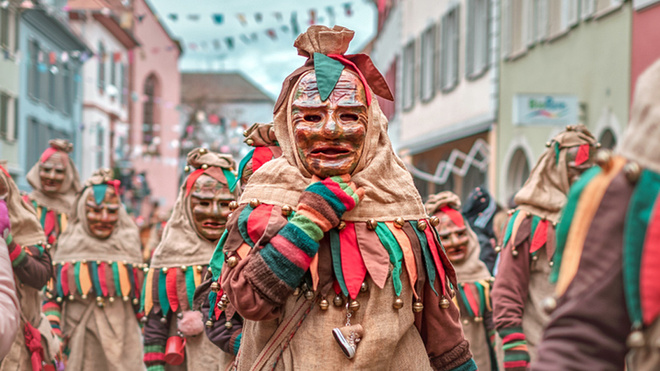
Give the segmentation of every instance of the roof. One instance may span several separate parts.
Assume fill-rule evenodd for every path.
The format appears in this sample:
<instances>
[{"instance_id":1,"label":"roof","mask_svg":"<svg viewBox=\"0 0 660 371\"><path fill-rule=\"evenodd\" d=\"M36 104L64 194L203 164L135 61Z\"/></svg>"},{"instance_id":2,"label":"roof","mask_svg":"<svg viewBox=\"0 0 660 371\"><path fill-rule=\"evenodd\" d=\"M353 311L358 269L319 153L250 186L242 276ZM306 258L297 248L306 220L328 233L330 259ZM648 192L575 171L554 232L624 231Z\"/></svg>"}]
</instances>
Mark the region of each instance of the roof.
<instances>
[{"instance_id":1,"label":"roof","mask_svg":"<svg viewBox=\"0 0 660 371\"><path fill-rule=\"evenodd\" d=\"M181 103L219 103L236 102L267 103L274 104L274 100L269 96L259 87L239 72L226 72L222 73L204 72L183 72L181 75L182 82L181 87Z\"/></svg>"}]
</instances>

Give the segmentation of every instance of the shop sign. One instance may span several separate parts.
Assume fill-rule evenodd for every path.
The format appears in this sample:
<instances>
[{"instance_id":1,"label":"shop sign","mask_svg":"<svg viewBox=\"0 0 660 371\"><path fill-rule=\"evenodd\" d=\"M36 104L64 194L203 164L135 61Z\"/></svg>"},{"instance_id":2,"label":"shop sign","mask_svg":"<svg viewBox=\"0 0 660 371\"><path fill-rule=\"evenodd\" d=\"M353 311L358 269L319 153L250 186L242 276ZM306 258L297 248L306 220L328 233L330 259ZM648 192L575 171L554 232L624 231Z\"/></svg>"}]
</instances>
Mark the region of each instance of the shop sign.
<instances>
[{"instance_id":1,"label":"shop sign","mask_svg":"<svg viewBox=\"0 0 660 371\"><path fill-rule=\"evenodd\" d=\"M579 111L579 104L577 96L571 95L528 94L515 94L513 102L513 121L514 125L573 125L578 123Z\"/></svg>"}]
</instances>

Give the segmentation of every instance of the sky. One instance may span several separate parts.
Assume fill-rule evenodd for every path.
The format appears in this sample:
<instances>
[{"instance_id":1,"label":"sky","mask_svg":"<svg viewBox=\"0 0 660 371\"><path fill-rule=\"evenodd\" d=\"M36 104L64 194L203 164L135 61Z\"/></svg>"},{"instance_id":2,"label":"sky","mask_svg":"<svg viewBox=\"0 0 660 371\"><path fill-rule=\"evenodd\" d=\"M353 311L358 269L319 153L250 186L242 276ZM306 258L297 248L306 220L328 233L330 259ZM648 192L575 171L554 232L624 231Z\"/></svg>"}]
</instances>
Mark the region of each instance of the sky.
<instances>
[{"instance_id":1,"label":"sky","mask_svg":"<svg viewBox=\"0 0 660 371\"><path fill-rule=\"evenodd\" d=\"M309 25L313 13L317 23L331 27L336 24L355 30L355 36L347 53L353 53L362 49L375 35L376 23L376 6L372 0L310 0L306 1L294 0L149 0L155 11L174 37L181 42L184 52L179 61L180 71L240 71L273 98L277 97L283 80L291 72L305 62L304 57L298 56L293 44L296 36L293 31L292 14L296 16L299 32L304 32ZM228 38L232 40L232 49L228 43Z\"/></svg>"}]
</instances>

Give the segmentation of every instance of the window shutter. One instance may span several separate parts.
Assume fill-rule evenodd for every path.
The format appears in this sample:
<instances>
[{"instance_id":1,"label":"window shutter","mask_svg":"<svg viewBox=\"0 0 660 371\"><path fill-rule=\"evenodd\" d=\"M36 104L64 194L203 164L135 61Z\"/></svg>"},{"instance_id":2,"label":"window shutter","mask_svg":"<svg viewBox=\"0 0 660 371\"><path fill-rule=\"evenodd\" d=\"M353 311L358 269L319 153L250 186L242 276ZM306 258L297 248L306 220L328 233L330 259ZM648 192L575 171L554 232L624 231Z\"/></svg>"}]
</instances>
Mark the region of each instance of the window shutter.
<instances>
[{"instance_id":1,"label":"window shutter","mask_svg":"<svg viewBox=\"0 0 660 371\"><path fill-rule=\"evenodd\" d=\"M476 43L478 28L476 17L477 13L478 0L467 0L467 19L466 26L465 69L466 76L471 76L475 71L475 59L477 51L476 48L477 47Z\"/></svg>"},{"instance_id":2,"label":"window shutter","mask_svg":"<svg viewBox=\"0 0 660 371\"><path fill-rule=\"evenodd\" d=\"M522 3L527 8L523 10L523 23L525 26L523 30L523 42L527 47L531 47L536 41L536 32L535 28L537 25L537 16L538 0L534 0Z\"/></svg>"},{"instance_id":3,"label":"window shutter","mask_svg":"<svg viewBox=\"0 0 660 371\"><path fill-rule=\"evenodd\" d=\"M578 24L579 18L578 12L579 10L579 2L576 0L568 0L568 27L572 27Z\"/></svg>"},{"instance_id":4,"label":"window shutter","mask_svg":"<svg viewBox=\"0 0 660 371\"><path fill-rule=\"evenodd\" d=\"M581 0L581 18L584 19L588 19L592 17L595 9L595 0Z\"/></svg>"},{"instance_id":5,"label":"window shutter","mask_svg":"<svg viewBox=\"0 0 660 371\"><path fill-rule=\"evenodd\" d=\"M502 0L501 27L500 26L501 32L501 58L507 58L511 53L511 0Z\"/></svg>"},{"instance_id":6,"label":"window shutter","mask_svg":"<svg viewBox=\"0 0 660 371\"><path fill-rule=\"evenodd\" d=\"M452 12L453 13L452 32L453 63L452 80L452 86L457 85L459 77L459 53L460 31L459 33L460 25L460 8L456 7Z\"/></svg>"},{"instance_id":7,"label":"window shutter","mask_svg":"<svg viewBox=\"0 0 660 371\"><path fill-rule=\"evenodd\" d=\"M537 0L537 25L536 36L537 36L536 40L540 42L546 39L548 34L548 18L549 14L548 9L548 0Z\"/></svg>"}]
</instances>

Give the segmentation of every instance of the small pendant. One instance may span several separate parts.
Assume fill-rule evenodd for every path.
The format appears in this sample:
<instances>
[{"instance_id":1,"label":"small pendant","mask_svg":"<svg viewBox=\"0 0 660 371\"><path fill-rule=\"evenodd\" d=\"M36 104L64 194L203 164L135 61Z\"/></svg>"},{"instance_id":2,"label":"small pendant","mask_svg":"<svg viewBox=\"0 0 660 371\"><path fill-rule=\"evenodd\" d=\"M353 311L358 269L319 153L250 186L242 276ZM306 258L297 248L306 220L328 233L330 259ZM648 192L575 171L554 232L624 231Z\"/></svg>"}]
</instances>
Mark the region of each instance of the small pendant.
<instances>
[{"instance_id":1,"label":"small pendant","mask_svg":"<svg viewBox=\"0 0 660 371\"><path fill-rule=\"evenodd\" d=\"M359 324L348 326L334 328L332 332L335 339L343 352L348 359L352 359L355 355L356 349L363 336L364 332L363 327Z\"/></svg>"}]
</instances>

